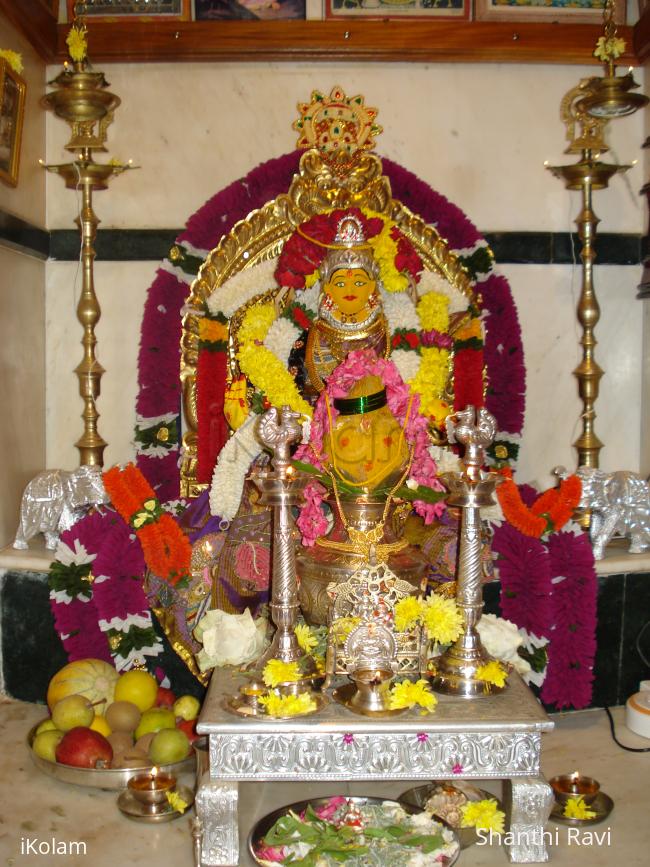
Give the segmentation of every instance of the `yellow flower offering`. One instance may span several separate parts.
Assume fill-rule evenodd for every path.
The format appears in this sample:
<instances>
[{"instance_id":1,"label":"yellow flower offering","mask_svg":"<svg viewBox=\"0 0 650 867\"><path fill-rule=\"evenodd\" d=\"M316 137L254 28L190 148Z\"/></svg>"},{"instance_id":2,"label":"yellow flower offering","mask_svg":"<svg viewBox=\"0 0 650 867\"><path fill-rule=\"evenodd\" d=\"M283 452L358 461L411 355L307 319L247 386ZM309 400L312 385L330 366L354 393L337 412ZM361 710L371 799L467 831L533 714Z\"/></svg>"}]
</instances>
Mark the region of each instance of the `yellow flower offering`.
<instances>
[{"instance_id":1,"label":"yellow flower offering","mask_svg":"<svg viewBox=\"0 0 650 867\"><path fill-rule=\"evenodd\" d=\"M394 623L396 632L405 632L415 627L421 621L423 610L423 603L420 599L413 596L408 596L398 601L394 608Z\"/></svg>"},{"instance_id":2,"label":"yellow flower offering","mask_svg":"<svg viewBox=\"0 0 650 867\"><path fill-rule=\"evenodd\" d=\"M316 709L316 703L309 693L302 693L299 695L289 695L283 696L271 691L267 695L260 697L259 702L264 706L268 716L277 717L284 717L295 716L312 712Z\"/></svg>"},{"instance_id":3,"label":"yellow flower offering","mask_svg":"<svg viewBox=\"0 0 650 867\"><path fill-rule=\"evenodd\" d=\"M166 792L166 797L169 804L172 809L181 813L182 814L186 810L188 806L187 802L183 800L179 794L176 791Z\"/></svg>"},{"instance_id":4,"label":"yellow flower offering","mask_svg":"<svg viewBox=\"0 0 650 867\"><path fill-rule=\"evenodd\" d=\"M481 830L490 831L500 834L504 832L504 822L505 816L504 812L498 809L497 801L493 799L486 799L479 801L468 801L462 808L462 814L461 827L474 827Z\"/></svg>"},{"instance_id":5,"label":"yellow flower offering","mask_svg":"<svg viewBox=\"0 0 650 867\"><path fill-rule=\"evenodd\" d=\"M437 704L437 697L432 693L427 681L420 679L414 683L407 680L396 683L391 687L388 700L389 708L394 709L411 708L417 705L429 712L433 712Z\"/></svg>"},{"instance_id":6,"label":"yellow flower offering","mask_svg":"<svg viewBox=\"0 0 650 867\"><path fill-rule=\"evenodd\" d=\"M618 37L612 37L608 38L602 36L597 39L596 48L593 53L596 58L606 63L611 60L615 60L624 53L626 46L625 40Z\"/></svg>"},{"instance_id":7,"label":"yellow flower offering","mask_svg":"<svg viewBox=\"0 0 650 867\"><path fill-rule=\"evenodd\" d=\"M596 812L590 809L585 803L581 796L569 798L565 805L563 815L568 818L583 819L588 819L596 817Z\"/></svg>"},{"instance_id":8,"label":"yellow flower offering","mask_svg":"<svg viewBox=\"0 0 650 867\"><path fill-rule=\"evenodd\" d=\"M476 674L479 679L498 687L503 687L506 683L508 672L497 660L492 660L477 669Z\"/></svg>"},{"instance_id":9,"label":"yellow flower offering","mask_svg":"<svg viewBox=\"0 0 650 867\"><path fill-rule=\"evenodd\" d=\"M21 74L23 70L22 54L9 49L2 49L0 52L0 57L6 60L15 73Z\"/></svg>"},{"instance_id":10,"label":"yellow flower offering","mask_svg":"<svg viewBox=\"0 0 650 867\"><path fill-rule=\"evenodd\" d=\"M273 688L282 683L295 682L301 679L301 674L297 662L286 663L278 659L271 659L265 664L262 675L265 685L269 687Z\"/></svg>"},{"instance_id":11,"label":"yellow flower offering","mask_svg":"<svg viewBox=\"0 0 650 867\"><path fill-rule=\"evenodd\" d=\"M456 640L462 631L463 621L462 613L453 599L448 599L434 593L424 601L424 623L429 639L442 644L449 644Z\"/></svg>"},{"instance_id":12,"label":"yellow flower offering","mask_svg":"<svg viewBox=\"0 0 650 867\"><path fill-rule=\"evenodd\" d=\"M307 655L317 646L317 639L314 635L309 627L305 624L298 624L295 628L295 634L300 647Z\"/></svg>"},{"instance_id":13,"label":"yellow flower offering","mask_svg":"<svg viewBox=\"0 0 650 867\"><path fill-rule=\"evenodd\" d=\"M333 622L332 627L335 637L338 643L344 643L349 634L355 627L359 625L361 621L359 617L346 616L338 619Z\"/></svg>"},{"instance_id":14,"label":"yellow flower offering","mask_svg":"<svg viewBox=\"0 0 650 867\"><path fill-rule=\"evenodd\" d=\"M71 28L66 38L66 42L71 59L75 62L81 62L87 57L87 40L85 27L74 24Z\"/></svg>"}]
</instances>

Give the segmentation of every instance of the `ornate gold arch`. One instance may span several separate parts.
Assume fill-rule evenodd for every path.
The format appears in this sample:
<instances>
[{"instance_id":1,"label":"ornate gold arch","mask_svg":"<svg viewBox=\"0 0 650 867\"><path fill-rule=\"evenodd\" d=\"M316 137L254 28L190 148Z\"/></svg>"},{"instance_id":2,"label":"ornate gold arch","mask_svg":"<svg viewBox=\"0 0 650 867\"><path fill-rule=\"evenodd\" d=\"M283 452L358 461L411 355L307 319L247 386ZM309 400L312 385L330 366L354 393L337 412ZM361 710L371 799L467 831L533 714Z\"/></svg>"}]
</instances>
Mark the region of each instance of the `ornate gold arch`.
<instances>
[{"instance_id":1,"label":"ornate gold arch","mask_svg":"<svg viewBox=\"0 0 650 867\"><path fill-rule=\"evenodd\" d=\"M181 470L181 496L195 496L207 486L196 483L197 437L196 373L199 346L198 323L208 296L238 272L278 256L285 242L300 223L323 211L356 206L380 213L394 221L413 244L427 270L439 273L455 288L473 300L473 293L469 275L457 257L434 229L400 202L392 198L389 179L383 175L381 159L374 154L362 153L346 174L335 173L315 149L303 153L299 168L287 193L282 194L235 225L232 229L208 255L191 287L182 326L181 349L181 375L183 410L183 446ZM270 287L260 286L261 293ZM231 338L230 351L232 357L233 347Z\"/></svg>"}]
</instances>

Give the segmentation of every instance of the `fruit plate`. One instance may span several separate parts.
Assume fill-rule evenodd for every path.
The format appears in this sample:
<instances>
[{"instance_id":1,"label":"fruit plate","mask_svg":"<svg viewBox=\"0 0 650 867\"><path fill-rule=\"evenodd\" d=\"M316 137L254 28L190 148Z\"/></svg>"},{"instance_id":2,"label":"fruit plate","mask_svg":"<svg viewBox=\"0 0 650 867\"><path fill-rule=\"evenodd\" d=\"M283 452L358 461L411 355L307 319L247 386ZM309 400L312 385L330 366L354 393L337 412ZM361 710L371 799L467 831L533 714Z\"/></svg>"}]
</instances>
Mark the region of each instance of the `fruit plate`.
<instances>
[{"instance_id":1,"label":"fruit plate","mask_svg":"<svg viewBox=\"0 0 650 867\"><path fill-rule=\"evenodd\" d=\"M278 847L274 850L271 861L264 857L265 837L277 822L290 814L300 817L309 806L327 823L336 827L331 820L333 812L340 823L340 810L347 810L349 815L347 824L356 825L354 820L363 814L364 818L384 816L376 825L372 820L368 823L375 827L394 827L405 821L404 814L408 815L409 821L416 814L425 818L421 810L386 799L371 797L345 796L331 796L310 799L285 806L268 814L256 823L249 834L248 849L255 863L264 867L276 867L292 861L277 860ZM415 848L403 846L387 849L383 839L377 847L372 845L369 850L345 861L353 867L403 867L407 855L415 855ZM445 852L438 848L437 853L430 853L427 860L422 860L421 864L435 863L436 867L452 867L461 851L457 833L445 823L426 816L431 821L428 827L415 826L412 830L419 835L443 831L446 839ZM328 867L337 863L322 855L318 863ZM335 811L333 806L337 801L340 805ZM400 811L395 819L395 810Z\"/></svg>"},{"instance_id":2,"label":"fruit plate","mask_svg":"<svg viewBox=\"0 0 650 867\"><path fill-rule=\"evenodd\" d=\"M117 790L126 789L129 778L150 770L151 765L138 768L110 769L97 769L81 768L49 761L35 754L32 746L39 723L28 732L27 743L32 760L37 767L46 774L60 781L73 784L111 790ZM178 777L182 773L195 773L196 759L193 749L186 758L180 762L158 766L160 770Z\"/></svg>"}]
</instances>

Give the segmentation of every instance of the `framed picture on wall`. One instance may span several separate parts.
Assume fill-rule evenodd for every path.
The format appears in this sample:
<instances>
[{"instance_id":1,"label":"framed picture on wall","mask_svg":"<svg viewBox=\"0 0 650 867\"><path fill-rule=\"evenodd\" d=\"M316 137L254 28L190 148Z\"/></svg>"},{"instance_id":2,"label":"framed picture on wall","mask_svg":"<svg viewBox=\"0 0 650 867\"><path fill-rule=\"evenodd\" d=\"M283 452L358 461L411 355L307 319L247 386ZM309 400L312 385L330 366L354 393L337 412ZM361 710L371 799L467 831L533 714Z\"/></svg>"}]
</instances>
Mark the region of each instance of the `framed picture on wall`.
<instances>
[{"instance_id":1,"label":"framed picture on wall","mask_svg":"<svg viewBox=\"0 0 650 867\"><path fill-rule=\"evenodd\" d=\"M471 0L326 0L325 13L326 18L364 17L381 19L398 18L469 18L470 4Z\"/></svg>"},{"instance_id":2,"label":"framed picture on wall","mask_svg":"<svg viewBox=\"0 0 650 867\"><path fill-rule=\"evenodd\" d=\"M115 20L126 17L137 17L141 20L154 19L191 20L191 0L84 0L67 0L67 11L68 21L72 21L76 5L78 14L83 15L89 21L106 21Z\"/></svg>"},{"instance_id":3,"label":"framed picture on wall","mask_svg":"<svg viewBox=\"0 0 650 867\"><path fill-rule=\"evenodd\" d=\"M475 0L475 20L506 21L557 22L570 23L599 23L602 19L605 0L550 0L542 4L537 0ZM626 0L615 0L615 21L619 24L625 23L626 13Z\"/></svg>"},{"instance_id":4,"label":"framed picture on wall","mask_svg":"<svg viewBox=\"0 0 650 867\"><path fill-rule=\"evenodd\" d=\"M273 20L306 19L306 0L194 0L195 17L196 21L209 20Z\"/></svg>"},{"instance_id":5,"label":"framed picture on wall","mask_svg":"<svg viewBox=\"0 0 650 867\"><path fill-rule=\"evenodd\" d=\"M0 179L11 186L16 186L18 181L19 164L26 88L25 81L12 68L5 59L0 58Z\"/></svg>"}]
</instances>

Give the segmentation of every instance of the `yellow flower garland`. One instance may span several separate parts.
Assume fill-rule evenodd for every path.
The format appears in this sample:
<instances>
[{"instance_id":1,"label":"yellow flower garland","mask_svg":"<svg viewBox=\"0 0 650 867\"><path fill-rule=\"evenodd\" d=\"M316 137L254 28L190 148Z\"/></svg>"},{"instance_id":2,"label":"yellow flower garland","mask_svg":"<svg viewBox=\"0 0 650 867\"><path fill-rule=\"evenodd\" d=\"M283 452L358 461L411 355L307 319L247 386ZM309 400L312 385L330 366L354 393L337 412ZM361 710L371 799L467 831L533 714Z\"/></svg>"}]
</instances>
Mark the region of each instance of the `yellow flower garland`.
<instances>
[{"instance_id":1,"label":"yellow flower garland","mask_svg":"<svg viewBox=\"0 0 650 867\"><path fill-rule=\"evenodd\" d=\"M312 417L312 408L300 395L294 379L282 363L270 350L263 346L263 341L276 317L275 307L271 301L266 303L252 306L245 313L238 334L240 346L237 356L241 370L255 387L260 389L273 406L280 407L287 405L293 410L308 418Z\"/></svg>"},{"instance_id":2,"label":"yellow flower garland","mask_svg":"<svg viewBox=\"0 0 650 867\"><path fill-rule=\"evenodd\" d=\"M449 411L449 406L443 398L449 376L450 350L434 347L422 347L420 364L417 373L410 383L411 391L420 395L421 401L420 410L422 414L435 419L444 419ZM429 292L419 301L416 308L422 330L429 331L433 329L446 334L449 328L449 299L441 293Z\"/></svg>"}]
</instances>

